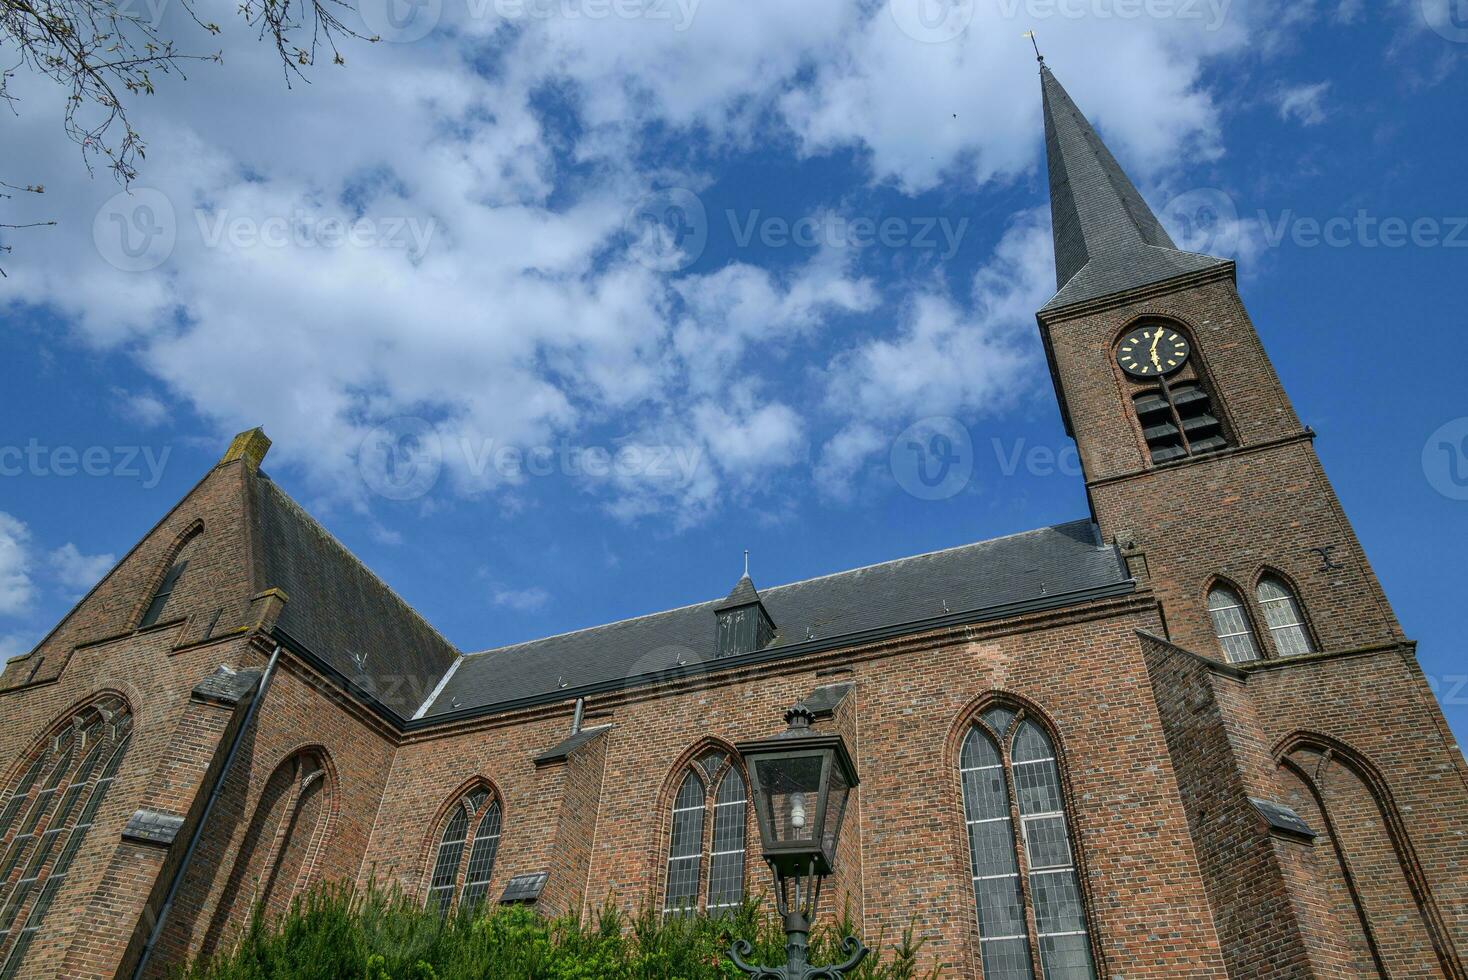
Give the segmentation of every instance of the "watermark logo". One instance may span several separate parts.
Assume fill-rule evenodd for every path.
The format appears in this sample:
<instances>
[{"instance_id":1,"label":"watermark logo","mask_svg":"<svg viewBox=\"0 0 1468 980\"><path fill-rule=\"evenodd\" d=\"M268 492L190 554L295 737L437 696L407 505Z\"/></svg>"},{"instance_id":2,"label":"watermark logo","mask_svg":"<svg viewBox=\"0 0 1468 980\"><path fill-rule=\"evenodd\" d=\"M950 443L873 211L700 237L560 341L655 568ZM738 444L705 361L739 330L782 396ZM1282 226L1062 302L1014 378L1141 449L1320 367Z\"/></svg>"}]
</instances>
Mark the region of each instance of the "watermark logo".
<instances>
[{"instance_id":1,"label":"watermark logo","mask_svg":"<svg viewBox=\"0 0 1468 980\"><path fill-rule=\"evenodd\" d=\"M1238 22L1247 23L1246 14L1235 10L1247 0L998 0L999 14L1006 19L1027 24L1041 23L1052 19L1110 21L1177 21L1199 26L1206 31L1218 31L1224 27L1233 13Z\"/></svg>"},{"instance_id":2,"label":"watermark logo","mask_svg":"<svg viewBox=\"0 0 1468 980\"><path fill-rule=\"evenodd\" d=\"M637 262L654 271L671 272L686 268L700 257L707 245L709 228L706 209L698 196L687 189L674 187L652 192L642 197L629 212L624 223L630 251Z\"/></svg>"},{"instance_id":3,"label":"watermark logo","mask_svg":"<svg viewBox=\"0 0 1468 980\"><path fill-rule=\"evenodd\" d=\"M890 466L899 485L909 494L922 500L941 500L953 497L968 485L974 470L974 449L969 431L960 421L950 417L932 417L917 422L905 429L891 445Z\"/></svg>"},{"instance_id":4,"label":"watermark logo","mask_svg":"<svg viewBox=\"0 0 1468 980\"><path fill-rule=\"evenodd\" d=\"M411 43L426 37L438 24L443 14L443 0L360 0L359 11L368 30L382 40L393 43Z\"/></svg>"},{"instance_id":5,"label":"watermark logo","mask_svg":"<svg viewBox=\"0 0 1468 980\"><path fill-rule=\"evenodd\" d=\"M1423 470L1431 486L1439 493L1449 499L1463 501L1468 500L1468 417L1462 417L1448 422L1436 430L1424 444L1421 458Z\"/></svg>"},{"instance_id":6,"label":"watermark logo","mask_svg":"<svg viewBox=\"0 0 1468 980\"><path fill-rule=\"evenodd\" d=\"M1468 43L1468 0L1419 0L1422 15L1429 28L1444 38L1455 43Z\"/></svg>"},{"instance_id":7,"label":"watermark logo","mask_svg":"<svg viewBox=\"0 0 1468 980\"><path fill-rule=\"evenodd\" d=\"M923 43L936 44L949 42L961 36L971 23L974 17L977 0L887 0L887 8L898 27L906 36Z\"/></svg>"},{"instance_id":8,"label":"watermark logo","mask_svg":"<svg viewBox=\"0 0 1468 980\"><path fill-rule=\"evenodd\" d=\"M359 448L357 463L362 478L371 490L390 500L405 501L422 497L436 485L443 466L443 449L438 433L431 423L416 417L399 417L387 421L371 430Z\"/></svg>"},{"instance_id":9,"label":"watermark logo","mask_svg":"<svg viewBox=\"0 0 1468 980\"><path fill-rule=\"evenodd\" d=\"M135 188L115 194L99 210L94 218L93 239L99 255L110 264L124 272L142 272L157 268L171 256L177 241L177 221L172 203L162 192L151 188Z\"/></svg>"},{"instance_id":10,"label":"watermark logo","mask_svg":"<svg viewBox=\"0 0 1468 980\"><path fill-rule=\"evenodd\" d=\"M0 478L30 477L39 478L108 477L139 480L144 489L153 489L161 483L173 447L129 446L103 446L45 445L32 437L23 445L0 445Z\"/></svg>"},{"instance_id":11,"label":"watermark logo","mask_svg":"<svg viewBox=\"0 0 1468 980\"><path fill-rule=\"evenodd\" d=\"M945 261L953 257L962 245L970 220L966 215L955 220L948 216L889 216L879 219L871 217L850 218L831 212L803 217L792 222L782 217L767 215L759 208L743 213L730 209L724 213L737 248L749 248L756 240L763 248L804 247L865 248L879 245L884 248L935 251Z\"/></svg>"},{"instance_id":12,"label":"watermark logo","mask_svg":"<svg viewBox=\"0 0 1468 980\"><path fill-rule=\"evenodd\" d=\"M1215 188L1198 188L1178 195L1170 199L1164 207L1160 219L1173 235L1177 245L1181 250L1226 258L1237 256L1239 244L1239 215L1233 200L1227 193Z\"/></svg>"}]
</instances>

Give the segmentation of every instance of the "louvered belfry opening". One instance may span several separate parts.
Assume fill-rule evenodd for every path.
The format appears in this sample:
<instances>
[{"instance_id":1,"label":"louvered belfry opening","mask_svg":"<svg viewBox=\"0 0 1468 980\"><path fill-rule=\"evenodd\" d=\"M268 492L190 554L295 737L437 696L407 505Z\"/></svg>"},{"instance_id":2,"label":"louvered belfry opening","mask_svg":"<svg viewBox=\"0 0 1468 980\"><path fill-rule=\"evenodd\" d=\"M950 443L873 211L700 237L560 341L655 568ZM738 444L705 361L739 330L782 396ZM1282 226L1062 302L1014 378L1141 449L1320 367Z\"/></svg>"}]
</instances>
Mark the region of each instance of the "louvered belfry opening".
<instances>
[{"instance_id":1,"label":"louvered belfry opening","mask_svg":"<svg viewBox=\"0 0 1468 980\"><path fill-rule=\"evenodd\" d=\"M745 573L728 596L715 610L717 627L716 656L720 658L754 652L767 646L774 640L776 628L749 576Z\"/></svg>"},{"instance_id":2,"label":"louvered belfry opening","mask_svg":"<svg viewBox=\"0 0 1468 980\"><path fill-rule=\"evenodd\" d=\"M1224 427L1206 387L1195 366L1191 362L1171 378L1163 377L1132 392L1133 404L1153 465L1214 452L1227 447L1229 443Z\"/></svg>"}]
</instances>

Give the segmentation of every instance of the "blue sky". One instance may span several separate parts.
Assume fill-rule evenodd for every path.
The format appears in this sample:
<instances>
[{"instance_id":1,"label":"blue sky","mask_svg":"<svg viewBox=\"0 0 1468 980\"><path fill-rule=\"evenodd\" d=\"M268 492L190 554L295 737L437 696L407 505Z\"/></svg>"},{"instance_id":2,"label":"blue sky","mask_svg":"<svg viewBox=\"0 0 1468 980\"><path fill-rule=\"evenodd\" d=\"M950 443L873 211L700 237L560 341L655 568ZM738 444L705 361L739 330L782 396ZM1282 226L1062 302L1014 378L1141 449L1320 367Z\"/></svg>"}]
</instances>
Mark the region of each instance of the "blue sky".
<instances>
[{"instance_id":1,"label":"blue sky","mask_svg":"<svg viewBox=\"0 0 1468 980\"><path fill-rule=\"evenodd\" d=\"M166 82L135 114L150 153L131 195L85 169L58 126L57 93L22 76L23 112L7 120L5 180L47 183L45 197L6 204L15 221L56 216L57 228L5 234L1 378L7 398L0 480L0 653L21 653L216 460L233 431L262 423L276 442L266 469L459 646L475 650L718 596L734 585L747 547L757 584L784 582L1084 516L1084 495L1043 364L1033 313L1053 292L1038 82L1023 30L1034 28L1052 67L1186 246L1238 257L1244 298L1302 418L1320 432L1317 448L1459 736L1468 731L1468 668L1459 643L1468 519L1467 305L1468 203L1461 194L1468 13L1445 0L1382 3L1158 0L1147 14L1125 0L1038 0L740 3L712 0L592 6L500 0L434 0L393 17L365 0L360 16L387 41L346 47L347 66L313 68L311 84L286 89L275 66L225 10L227 61ZM908 427L933 419L966 443L971 475L927 500L890 453ZM167 4L163 25L189 35Z\"/></svg>"}]
</instances>

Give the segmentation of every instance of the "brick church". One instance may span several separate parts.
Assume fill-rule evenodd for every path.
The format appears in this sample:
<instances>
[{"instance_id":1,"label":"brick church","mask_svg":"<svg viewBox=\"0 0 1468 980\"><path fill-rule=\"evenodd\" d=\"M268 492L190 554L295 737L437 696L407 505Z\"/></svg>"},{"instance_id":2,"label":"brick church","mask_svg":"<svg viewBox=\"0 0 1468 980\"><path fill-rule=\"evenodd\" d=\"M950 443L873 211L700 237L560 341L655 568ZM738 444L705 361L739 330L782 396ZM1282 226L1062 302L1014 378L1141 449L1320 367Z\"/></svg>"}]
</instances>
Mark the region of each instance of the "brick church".
<instances>
[{"instance_id":1,"label":"brick church","mask_svg":"<svg viewBox=\"0 0 1468 980\"><path fill-rule=\"evenodd\" d=\"M521 901L552 915L603 905L716 911L769 888L736 742L777 732L786 706L804 700L818 729L842 734L860 772L824 907L850 906L869 941L915 925L927 967L983 978L1464 977L1468 946L1468 770L1404 634L1242 305L1233 261L1180 251L1054 75L1041 69L1058 291L1037 318L1066 429L1079 446L1088 498L1073 522L781 586L759 588L747 577L708 602L473 654L456 649L295 503L261 468L270 443L259 429L238 435L220 460L30 653L5 665L0 692L0 977L160 977L188 958L227 947L257 902L273 915L317 882L377 878L438 909Z\"/></svg>"}]
</instances>

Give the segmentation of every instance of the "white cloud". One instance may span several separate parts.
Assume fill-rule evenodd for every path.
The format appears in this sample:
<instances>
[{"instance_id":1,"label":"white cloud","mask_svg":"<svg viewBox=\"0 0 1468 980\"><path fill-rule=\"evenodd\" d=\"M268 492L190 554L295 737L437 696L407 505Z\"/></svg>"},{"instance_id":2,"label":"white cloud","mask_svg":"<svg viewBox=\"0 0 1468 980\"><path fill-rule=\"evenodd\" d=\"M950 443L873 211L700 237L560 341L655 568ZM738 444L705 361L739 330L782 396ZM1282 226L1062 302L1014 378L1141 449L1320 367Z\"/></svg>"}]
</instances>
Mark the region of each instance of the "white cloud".
<instances>
[{"instance_id":1,"label":"white cloud","mask_svg":"<svg viewBox=\"0 0 1468 980\"><path fill-rule=\"evenodd\" d=\"M365 508L374 500L356 473L356 451L376 424L402 415L430 418L447 438L525 447L609 430L701 456L696 473L677 487L628 477L593 482L613 512L630 518L672 509L681 521L710 512L771 474L800 464L821 397L772 396L753 383L727 398L754 356L785 357L845 316L905 309L897 331L847 352L832 364L852 394L843 426L900 416L927 404L980 408L1008 396L1015 348L1000 342L996 324L1027 293L988 283L971 304L930 294L927 282L899 283L893 297L853 271L843 250L830 247L787 275L736 263L700 276L664 276L629 259L623 241L628 208L653 185L706 186L712 164L691 165L671 152L649 173L641 136L654 127L698 161L750 145L812 154L853 149L873 182L919 191L954 177L976 181L1013 177L1036 166L1041 145L1038 85L1018 32L1040 28L1050 58L1122 156L1143 175L1216 150L1216 109L1199 80L1207 59L1242 49L1250 34L1241 14L1212 25L1163 20L1021 23L984 4L958 41L923 45L900 31L885 5L832 0L756 0L680 6L675 21L557 16L506 22L494 4L442 4L447 23L419 44L348 45L346 67L316 66L310 86L283 87L277 59L224 4L216 12L229 58L162 81L157 95L137 103L133 121L148 139L148 159L135 195L106 210L116 185L82 177L76 148L55 134L61 92L23 72L11 81L23 115L7 124L16 150L0 179L48 183L45 197L9 202L16 220L61 219L7 256L8 296L55 310L86 344L134 357L162 389L128 396L135 419L165 421L169 405L185 405L223 434L263 423L275 441L274 460L303 470L314 493ZM152 271L122 272L146 228L176 233L168 259ZM468 494L493 490L505 481L448 453L446 485ZM173 4L163 30L212 48ZM333 220L372 222L362 239L334 245ZM562 127L542 111L548 92L564 100L577 125ZM853 429L828 447L830 466L864 442Z\"/></svg>"},{"instance_id":2,"label":"white cloud","mask_svg":"<svg viewBox=\"0 0 1468 980\"><path fill-rule=\"evenodd\" d=\"M110 554L82 555L73 543L67 543L49 554L50 573L61 584L70 589L89 591L116 563L116 557Z\"/></svg>"},{"instance_id":3,"label":"white cloud","mask_svg":"<svg viewBox=\"0 0 1468 980\"><path fill-rule=\"evenodd\" d=\"M1306 126L1318 125L1326 120L1326 113L1323 103L1324 98L1331 84L1327 81L1318 83L1284 87L1274 94L1274 99L1281 118L1286 121L1297 121Z\"/></svg>"},{"instance_id":4,"label":"white cloud","mask_svg":"<svg viewBox=\"0 0 1468 980\"><path fill-rule=\"evenodd\" d=\"M547 606L551 598L550 593L538 586L524 589L497 591L493 596L494 605L522 613L539 611Z\"/></svg>"},{"instance_id":5,"label":"white cloud","mask_svg":"<svg viewBox=\"0 0 1468 980\"><path fill-rule=\"evenodd\" d=\"M23 613L29 608L35 593L31 572L30 556L28 550L29 530L23 522L4 512L0 512L0 615L13 616Z\"/></svg>"},{"instance_id":6,"label":"white cloud","mask_svg":"<svg viewBox=\"0 0 1468 980\"><path fill-rule=\"evenodd\" d=\"M21 656L29 652L35 645L35 640L26 635L18 634L0 635L0 665L10 659Z\"/></svg>"},{"instance_id":7,"label":"white cloud","mask_svg":"<svg viewBox=\"0 0 1468 980\"><path fill-rule=\"evenodd\" d=\"M1049 226L1042 211L1024 214L1005 232L991 261L979 269L973 281L971 303L968 310L935 289L917 295L896 335L874 339L837 357L827 370L826 387L827 408L846 422L822 449L817 471L823 493L838 499L851 496L851 481L873 455L886 447L890 438L911 423L933 416L968 418L1000 411L1024 391L1042 367L1034 331L1034 313L1055 290Z\"/></svg>"},{"instance_id":8,"label":"white cloud","mask_svg":"<svg viewBox=\"0 0 1468 980\"><path fill-rule=\"evenodd\" d=\"M112 394L119 411L124 417L138 425L145 427L157 427L170 419L170 410L157 396L148 392L130 392L121 388L113 387Z\"/></svg>"}]
</instances>

